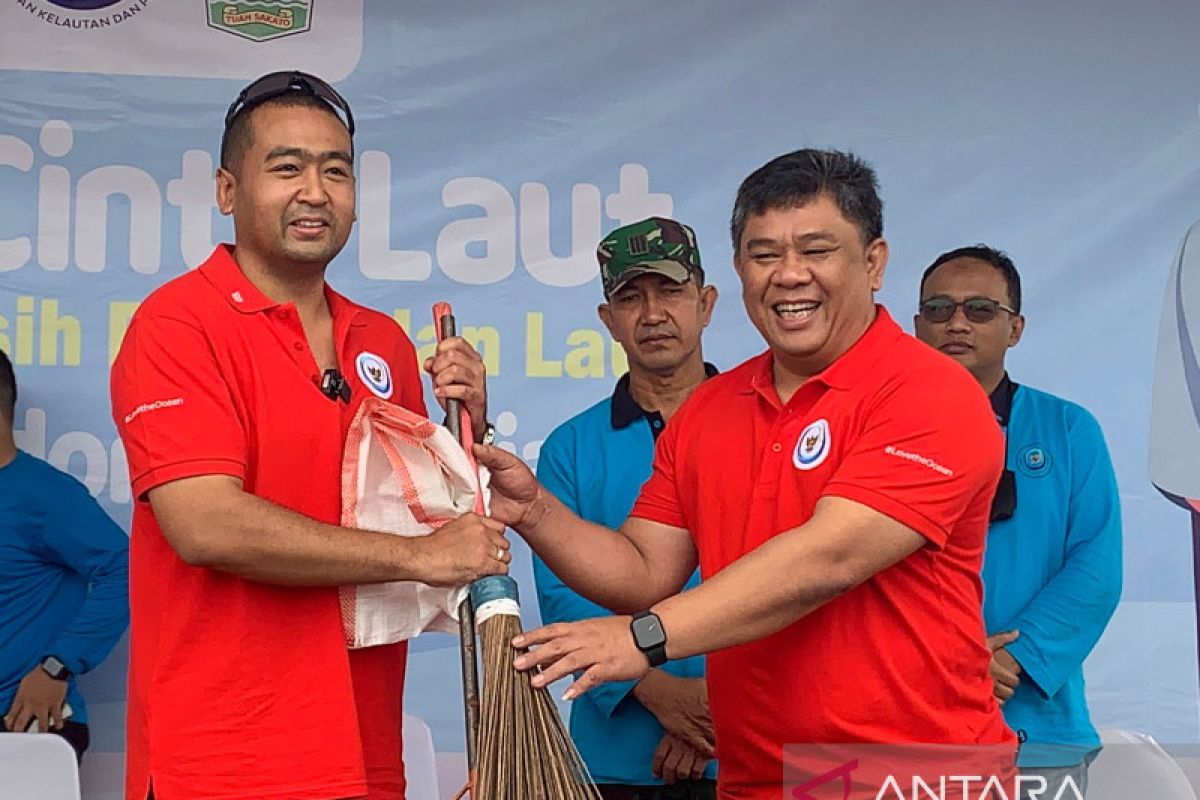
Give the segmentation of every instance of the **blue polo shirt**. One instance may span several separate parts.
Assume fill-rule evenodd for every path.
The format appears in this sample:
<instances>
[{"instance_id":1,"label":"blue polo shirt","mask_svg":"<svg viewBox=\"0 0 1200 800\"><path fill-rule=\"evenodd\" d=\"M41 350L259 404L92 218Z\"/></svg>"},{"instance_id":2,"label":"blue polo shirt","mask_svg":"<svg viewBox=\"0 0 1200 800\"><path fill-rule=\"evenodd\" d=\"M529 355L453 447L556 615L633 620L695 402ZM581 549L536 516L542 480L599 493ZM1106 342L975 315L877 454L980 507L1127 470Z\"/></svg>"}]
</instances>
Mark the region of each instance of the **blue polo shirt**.
<instances>
[{"instance_id":1,"label":"blue polo shirt","mask_svg":"<svg viewBox=\"0 0 1200 800\"><path fill-rule=\"evenodd\" d=\"M629 375L622 376L612 396L593 406L556 428L541 446L537 470L539 481L579 517L615 529L624 524L644 482L650 477L656 437L666 425L660 413L643 411L629 393ZM632 694L635 681L603 683L573 701L569 726L573 738L596 784L659 785L663 782L650 771L654 754L665 732L654 716ZM544 623L569 622L611 615L610 611L572 592L536 555L533 561L540 610ZM704 677L704 658L700 656L669 661L660 668L674 675L689 678ZM716 762L710 762L704 776L715 778ZM686 584L689 589L700 583L698 570ZM717 371L710 365L705 365L709 376Z\"/></svg>"},{"instance_id":2,"label":"blue polo shirt","mask_svg":"<svg viewBox=\"0 0 1200 800\"><path fill-rule=\"evenodd\" d=\"M1006 468L1014 472L1017 499L1013 517L990 524L983 563L984 615L988 635L1017 629L1021 635L1006 648L1024 669L1019 686L1002 708L1006 723L1023 738L1018 761L1023 767L1062 767L1079 763L1088 752L1100 746L1100 739L1090 719L1086 702L1083 662L1101 636L1119 601L1122 581L1122 530L1117 483L1101 429L1093 416L1080 406L1049 394L1009 382L1007 377L992 395L994 411L1006 431Z\"/></svg>"},{"instance_id":3,"label":"blue polo shirt","mask_svg":"<svg viewBox=\"0 0 1200 800\"><path fill-rule=\"evenodd\" d=\"M66 699L73 709L72 721L87 723L86 708L73 676L88 672L105 659L128 625L128 537L105 513L80 482L39 459L18 450L15 460L0 469L0 716L8 712L21 680L49 654L58 657L71 672Z\"/></svg>"}]
</instances>

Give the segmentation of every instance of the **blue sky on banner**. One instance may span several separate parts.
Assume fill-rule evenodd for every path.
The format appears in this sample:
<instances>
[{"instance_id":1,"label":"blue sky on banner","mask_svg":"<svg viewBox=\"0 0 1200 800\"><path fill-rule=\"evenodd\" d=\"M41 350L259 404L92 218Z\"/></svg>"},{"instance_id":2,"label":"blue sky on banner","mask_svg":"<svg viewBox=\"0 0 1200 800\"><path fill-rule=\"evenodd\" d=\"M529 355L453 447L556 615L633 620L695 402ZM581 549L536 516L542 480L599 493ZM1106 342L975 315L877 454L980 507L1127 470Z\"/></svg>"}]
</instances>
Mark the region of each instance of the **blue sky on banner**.
<instances>
[{"instance_id":1,"label":"blue sky on banner","mask_svg":"<svg viewBox=\"0 0 1200 800\"><path fill-rule=\"evenodd\" d=\"M17 422L24 446L81 476L122 523L130 513L123 455L108 418L107 366L133 307L150 290L197 263L232 230L212 206L212 175L224 109L248 78L274 68L299 65L338 82L356 113L360 204L358 229L329 273L337 288L398 318L422 348L432 342L429 306L446 298L479 343L492 371L492 405L504 441L530 459L552 426L606 394L624 365L594 316L600 293L592 250L602 231L650 213L670 213L696 227L709 277L723 293L705 343L709 359L726 368L760 349L759 337L745 321L730 263L727 220L732 193L745 173L778 153L808 144L855 149L881 173L892 259L881 300L907 325L921 269L941 250L981 240L1009 250L1024 274L1029 332L1011 361L1014 378L1078 401L1094 412L1106 430L1121 485L1127 539L1125 605L1089 667L1098 720L1151 731L1168 742L1196 739L1196 645L1187 515L1161 497L1148 480L1147 442L1159 314L1169 268L1180 240L1200 215L1200 57L1192 40L1200 9L1187 3L1158 3L1155 12L1082 3L978 5L927 3L726 4L708 0L645 5L623 0L591 9L540 0L518 5L366 2L255 4L311 10L310 29L256 40L215 26L205 1L119 0L88 12L45 0L0 0L0 345L17 356L24 392ZM453 694L436 694L439 744L453 743ZM49 21L102 18L108 25L71 27ZM414 674L438 671L418 653ZM117 666L104 685L119 686Z\"/></svg>"}]
</instances>

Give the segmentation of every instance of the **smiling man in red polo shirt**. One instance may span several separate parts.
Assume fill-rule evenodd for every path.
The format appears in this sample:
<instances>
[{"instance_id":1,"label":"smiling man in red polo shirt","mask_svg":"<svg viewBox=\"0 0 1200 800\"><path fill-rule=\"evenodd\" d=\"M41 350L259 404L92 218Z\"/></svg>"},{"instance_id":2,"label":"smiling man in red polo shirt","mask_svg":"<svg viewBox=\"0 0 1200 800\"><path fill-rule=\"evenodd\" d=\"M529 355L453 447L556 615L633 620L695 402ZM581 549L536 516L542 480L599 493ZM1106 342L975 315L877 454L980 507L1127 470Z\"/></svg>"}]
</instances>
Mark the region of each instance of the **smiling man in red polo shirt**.
<instances>
[{"instance_id":1,"label":"smiling man in red polo shirt","mask_svg":"<svg viewBox=\"0 0 1200 800\"><path fill-rule=\"evenodd\" d=\"M422 539L337 527L341 508L341 463L346 431L361 401L371 395L425 413L413 345L393 320L339 296L324 281L325 268L345 244L354 220L353 121L348 105L330 86L312 76L294 72L266 75L243 90L228 112L216 187L219 209L234 218L235 246L221 245L202 267L161 287L146 299L132 321L112 371L113 414L126 449L136 502L131 537L131 637L126 794L127 798L278 798L400 800L405 795L400 736L405 644L346 651L337 586L407 579L448 586L507 571L509 557L502 524L469 514ZM438 397L463 399L483 436L487 405L482 360L462 339L451 339L428 362Z\"/></svg>"},{"instance_id":2,"label":"smiling man in red polo shirt","mask_svg":"<svg viewBox=\"0 0 1200 800\"><path fill-rule=\"evenodd\" d=\"M517 529L563 581L584 595L626 616L547 626L518 638L517 646L536 646L517 666L545 669L532 680L539 686L579 671L568 698L607 680L636 679L665 659L709 653L709 689L720 763L719 794L725 800L779 798L784 745L795 743L907 743L1016 745L992 697L981 613L980 569L990 503L1002 466L1002 439L984 394L965 369L906 335L873 298L881 286L888 256L875 174L862 160L842 152L803 150L779 157L750 175L740 187L731 222L736 266L748 315L769 346L766 352L700 386L672 420L659 442L652 475L621 532L609 534L573 517L516 459L494 448L477 448L493 474L493 516ZM698 562L705 581L698 588L678 594Z\"/></svg>"}]
</instances>

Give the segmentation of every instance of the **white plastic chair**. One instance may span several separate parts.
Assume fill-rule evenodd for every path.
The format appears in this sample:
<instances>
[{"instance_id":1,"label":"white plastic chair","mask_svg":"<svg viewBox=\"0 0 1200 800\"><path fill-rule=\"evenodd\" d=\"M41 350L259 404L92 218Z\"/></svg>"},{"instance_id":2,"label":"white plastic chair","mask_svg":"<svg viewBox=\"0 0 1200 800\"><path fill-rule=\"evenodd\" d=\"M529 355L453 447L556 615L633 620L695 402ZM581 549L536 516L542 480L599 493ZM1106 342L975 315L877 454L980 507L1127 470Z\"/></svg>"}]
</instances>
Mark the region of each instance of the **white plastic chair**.
<instances>
[{"instance_id":1,"label":"white plastic chair","mask_svg":"<svg viewBox=\"0 0 1200 800\"><path fill-rule=\"evenodd\" d=\"M431 731L427 724L419 717L405 713L403 717L402 729L403 743L403 755L407 787L406 794L407 800L439 800L440 796L437 772L437 759Z\"/></svg>"},{"instance_id":2,"label":"white plastic chair","mask_svg":"<svg viewBox=\"0 0 1200 800\"><path fill-rule=\"evenodd\" d=\"M1198 800L1186 774L1171 756L1149 735L1131 731L1105 728L1099 731L1105 748L1090 768L1087 800L1129 800L1134 797L1149 800Z\"/></svg>"},{"instance_id":3,"label":"white plastic chair","mask_svg":"<svg viewBox=\"0 0 1200 800\"><path fill-rule=\"evenodd\" d=\"M75 751L62 737L52 734L0 733L0 798L19 800L80 800L80 785Z\"/></svg>"}]
</instances>

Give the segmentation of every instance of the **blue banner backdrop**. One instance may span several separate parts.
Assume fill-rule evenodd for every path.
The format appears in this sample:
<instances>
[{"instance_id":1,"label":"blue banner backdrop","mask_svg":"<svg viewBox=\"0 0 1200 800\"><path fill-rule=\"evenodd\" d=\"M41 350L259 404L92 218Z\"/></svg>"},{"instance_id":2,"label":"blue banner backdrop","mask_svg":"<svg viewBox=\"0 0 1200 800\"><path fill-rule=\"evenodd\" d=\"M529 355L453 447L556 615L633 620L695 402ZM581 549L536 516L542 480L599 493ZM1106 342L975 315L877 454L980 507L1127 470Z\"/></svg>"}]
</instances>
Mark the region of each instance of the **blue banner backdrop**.
<instances>
[{"instance_id":1,"label":"blue banner backdrop","mask_svg":"<svg viewBox=\"0 0 1200 800\"><path fill-rule=\"evenodd\" d=\"M219 2L215 0L0 0L0 345L16 361L22 392L16 423L20 446L77 475L123 525L131 511L124 454L110 422L106 374L131 312L148 291L197 264L232 228L214 209L212 177L224 110L242 84L271 68L302 67L336 82L356 112L360 207L357 231L330 271L330 282L350 297L394 315L423 350L431 347L430 305L449 299L490 366L493 414L503 442L532 462L551 428L607 393L625 365L593 311L601 298L593 249L603 230L655 213L672 215L696 227L710 278L724 294L705 342L708 359L728 368L763 347L743 315L730 262L727 219L734 190L744 174L778 153L808 144L853 149L875 163L882 180L892 260L881 298L901 321L912 317L921 269L940 251L980 240L1010 251L1025 278L1028 333L1010 362L1014 379L1079 401L1097 415L1107 434L1120 481L1127 541L1124 603L1087 666L1096 723L1145 731L1168 743L1197 739L1197 670L1189 516L1153 489L1146 459L1159 314L1175 250L1200 213L1199 6L1161 0L1150 7L1107 3L743 3L613 0L605 4L330 0ZM463 747L455 642L432 636L413 647L407 707L432 729L448 793ZM84 773L89 797L111 796L119 784L127 658L124 645L84 683L93 707L94 747ZM528 555L520 544L513 572L533 597Z\"/></svg>"}]
</instances>

